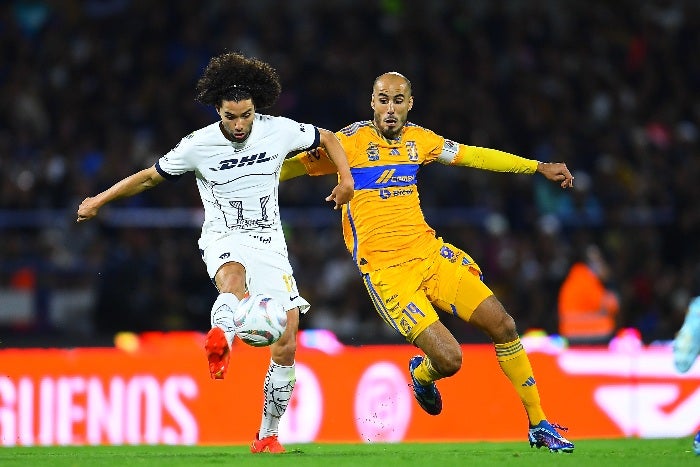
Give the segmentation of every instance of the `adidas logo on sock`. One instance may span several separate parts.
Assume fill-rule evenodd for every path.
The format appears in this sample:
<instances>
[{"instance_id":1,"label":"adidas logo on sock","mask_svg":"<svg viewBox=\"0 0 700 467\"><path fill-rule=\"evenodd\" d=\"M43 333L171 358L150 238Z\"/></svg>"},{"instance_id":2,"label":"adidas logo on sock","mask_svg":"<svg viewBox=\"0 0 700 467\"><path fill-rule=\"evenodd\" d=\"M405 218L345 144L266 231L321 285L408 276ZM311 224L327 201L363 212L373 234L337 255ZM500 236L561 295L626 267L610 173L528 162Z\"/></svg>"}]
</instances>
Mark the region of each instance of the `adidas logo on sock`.
<instances>
[{"instance_id":1,"label":"adidas logo on sock","mask_svg":"<svg viewBox=\"0 0 700 467\"><path fill-rule=\"evenodd\" d=\"M521 385L524 387L534 386L536 383L536 382L533 376L531 376Z\"/></svg>"}]
</instances>

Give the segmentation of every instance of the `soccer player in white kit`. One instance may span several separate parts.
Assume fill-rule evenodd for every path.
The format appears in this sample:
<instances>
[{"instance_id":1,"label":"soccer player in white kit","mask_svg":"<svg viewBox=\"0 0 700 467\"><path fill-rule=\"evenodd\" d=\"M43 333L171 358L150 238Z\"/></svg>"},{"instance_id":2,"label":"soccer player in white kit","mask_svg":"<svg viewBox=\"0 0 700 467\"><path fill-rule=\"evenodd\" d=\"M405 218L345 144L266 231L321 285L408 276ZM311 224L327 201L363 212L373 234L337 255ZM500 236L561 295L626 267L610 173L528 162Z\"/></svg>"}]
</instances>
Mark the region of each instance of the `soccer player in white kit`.
<instances>
[{"instance_id":1,"label":"soccer player in white kit","mask_svg":"<svg viewBox=\"0 0 700 467\"><path fill-rule=\"evenodd\" d=\"M251 452L281 453L285 451L277 438L279 421L289 402L295 381L294 363L299 316L309 308L309 303L299 295L288 256L279 214L278 189L281 165L287 154L323 146L338 169L339 183L325 200L335 202L335 209L351 200L354 192L353 181L345 152L332 132L286 118L259 114L256 110L272 106L282 91L278 75L269 64L237 53L225 53L211 59L196 85L196 100L215 108L221 120L185 136L177 146L158 160L155 165L125 178L103 192L83 200L77 211L77 222L95 217L102 206L111 201L135 195L168 179L175 179L187 172L194 172L204 208L204 220L199 241L199 247L208 272L220 292L211 310L212 328L207 335L205 348L212 378L223 379L227 369L234 332L232 316L239 302L250 293L265 293L282 303L287 311L288 323L283 336L270 347L271 359L264 383L264 404L260 429L251 445Z\"/></svg>"}]
</instances>

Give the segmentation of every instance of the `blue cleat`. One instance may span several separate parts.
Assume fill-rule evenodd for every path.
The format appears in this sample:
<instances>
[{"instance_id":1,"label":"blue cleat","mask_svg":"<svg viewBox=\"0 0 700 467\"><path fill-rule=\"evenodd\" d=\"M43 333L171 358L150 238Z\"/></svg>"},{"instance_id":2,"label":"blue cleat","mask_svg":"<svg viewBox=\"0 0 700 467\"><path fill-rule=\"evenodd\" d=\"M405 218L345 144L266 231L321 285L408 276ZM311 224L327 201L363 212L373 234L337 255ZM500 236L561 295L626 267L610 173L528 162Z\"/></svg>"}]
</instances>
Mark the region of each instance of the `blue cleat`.
<instances>
[{"instance_id":1,"label":"blue cleat","mask_svg":"<svg viewBox=\"0 0 700 467\"><path fill-rule=\"evenodd\" d=\"M697 431L699 432L695 435L693 445L693 449L696 455L700 455L700 431Z\"/></svg>"},{"instance_id":2,"label":"blue cleat","mask_svg":"<svg viewBox=\"0 0 700 467\"><path fill-rule=\"evenodd\" d=\"M419 383L413 375L413 372L423 360L423 356L417 355L408 361L408 370L411 374L411 378L412 384L408 384L413 388L413 393L422 409L429 413L431 415L438 415L442 410L442 399L435 383L430 383L429 385L425 386Z\"/></svg>"},{"instance_id":3,"label":"blue cleat","mask_svg":"<svg viewBox=\"0 0 700 467\"><path fill-rule=\"evenodd\" d=\"M689 371L696 359L700 353L700 297L696 297L691 301L682 326L675 338L673 342L673 354L674 364L677 370L682 373Z\"/></svg>"},{"instance_id":4,"label":"blue cleat","mask_svg":"<svg viewBox=\"0 0 700 467\"><path fill-rule=\"evenodd\" d=\"M409 371L411 376L412 382L411 386L416 400L424 411L431 415L437 415L441 413L442 409L442 403L441 396L434 382L426 386L419 384L413 375L414 371L420 364L423 360L423 356L414 356L409 361Z\"/></svg>"},{"instance_id":5,"label":"blue cleat","mask_svg":"<svg viewBox=\"0 0 700 467\"><path fill-rule=\"evenodd\" d=\"M529 427L528 435L530 446L539 448L544 447L548 448L550 452L557 452L561 451L567 453L572 453L574 449L574 444L559 434L556 429L564 430L568 429L555 424L553 425L543 419L538 425Z\"/></svg>"}]
</instances>

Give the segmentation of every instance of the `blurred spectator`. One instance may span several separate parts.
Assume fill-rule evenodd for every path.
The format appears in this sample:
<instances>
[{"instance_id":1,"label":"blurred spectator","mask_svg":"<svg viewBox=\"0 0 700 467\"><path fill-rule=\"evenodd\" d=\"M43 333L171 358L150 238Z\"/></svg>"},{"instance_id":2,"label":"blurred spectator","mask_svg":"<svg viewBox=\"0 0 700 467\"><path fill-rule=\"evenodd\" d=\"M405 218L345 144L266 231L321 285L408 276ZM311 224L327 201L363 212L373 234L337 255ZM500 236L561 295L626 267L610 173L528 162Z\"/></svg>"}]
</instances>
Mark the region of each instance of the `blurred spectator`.
<instances>
[{"instance_id":1,"label":"blurred spectator","mask_svg":"<svg viewBox=\"0 0 700 467\"><path fill-rule=\"evenodd\" d=\"M592 344L607 343L617 329L617 315L619 311L619 302L615 293L607 287L610 276L610 270L598 247L590 244L585 250L583 259L574 263L571 267L559 291L558 302L559 334L567 338L571 344L587 343Z\"/></svg>"}]
</instances>

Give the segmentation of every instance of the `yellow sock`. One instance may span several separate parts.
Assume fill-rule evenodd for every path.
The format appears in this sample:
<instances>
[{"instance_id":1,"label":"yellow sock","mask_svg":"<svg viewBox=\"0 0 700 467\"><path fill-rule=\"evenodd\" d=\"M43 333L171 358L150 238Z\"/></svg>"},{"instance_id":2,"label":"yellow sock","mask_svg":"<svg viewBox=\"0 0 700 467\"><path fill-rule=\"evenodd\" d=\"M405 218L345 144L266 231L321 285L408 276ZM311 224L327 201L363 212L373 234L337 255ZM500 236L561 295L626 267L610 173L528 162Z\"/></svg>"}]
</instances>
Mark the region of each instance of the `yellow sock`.
<instances>
[{"instance_id":1,"label":"yellow sock","mask_svg":"<svg viewBox=\"0 0 700 467\"><path fill-rule=\"evenodd\" d=\"M417 382L422 385L428 385L431 383L444 377L443 375L436 371L431 362L426 355L423 360L419 366L414 370L413 374Z\"/></svg>"},{"instance_id":2,"label":"yellow sock","mask_svg":"<svg viewBox=\"0 0 700 467\"><path fill-rule=\"evenodd\" d=\"M519 338L511 342L503 344L495 344L496 353L497 359L502 370L512 383L522 402L527 413L530 425L535 425L546 418L543 410L541 406L540 398L529 359L521 343Z\"/></svg>"}]
</instances>

